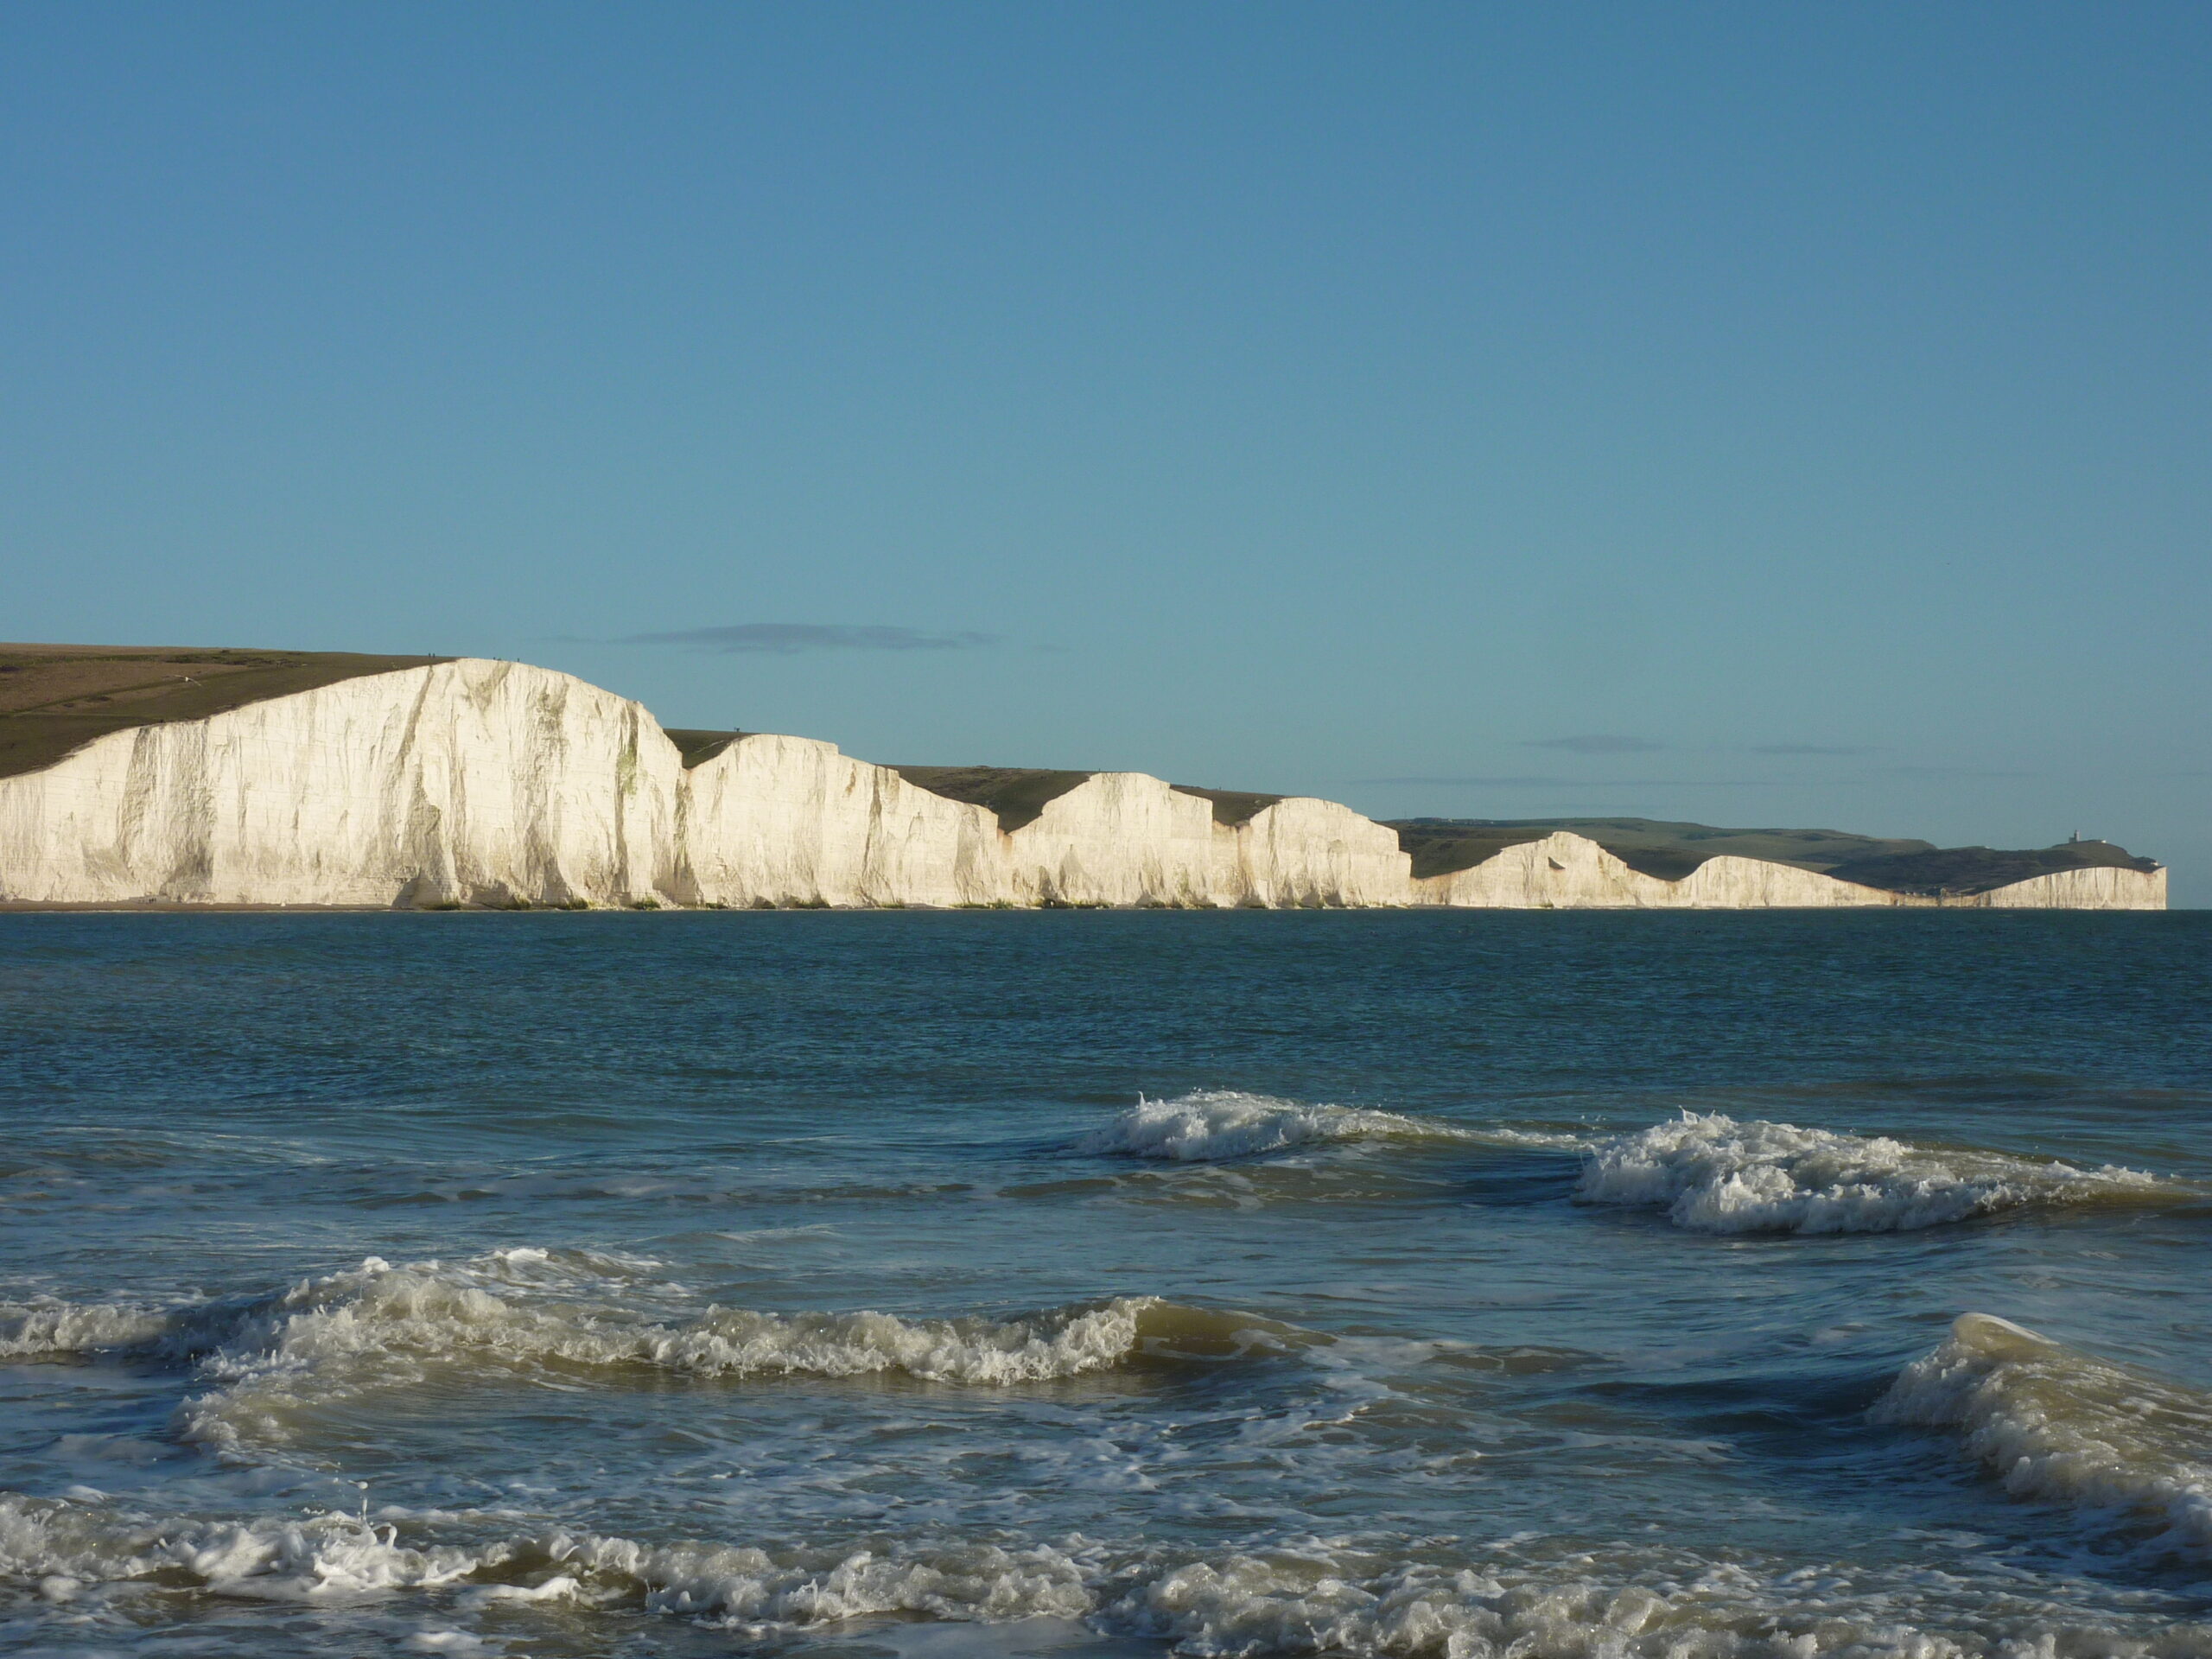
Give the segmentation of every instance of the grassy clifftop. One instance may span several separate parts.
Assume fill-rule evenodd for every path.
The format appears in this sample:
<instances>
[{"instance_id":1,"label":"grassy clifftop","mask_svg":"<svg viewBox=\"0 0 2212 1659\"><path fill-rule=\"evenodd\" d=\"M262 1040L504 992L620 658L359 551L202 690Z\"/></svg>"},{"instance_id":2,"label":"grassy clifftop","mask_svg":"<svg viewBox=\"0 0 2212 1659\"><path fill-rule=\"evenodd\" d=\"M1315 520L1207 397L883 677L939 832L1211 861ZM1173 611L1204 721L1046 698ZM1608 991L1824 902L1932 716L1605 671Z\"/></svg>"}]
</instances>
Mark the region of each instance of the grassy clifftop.
<instances>
[{"instance_id":1,"label":"grassy clifftop","mask_svg":"<svg viewBox=\"0 0 2212 1659\"><path fill-rule=\"evenodd\" d=\"M207 718L265 699L308 690L362 676L421 667L441 659L425 656L391 656L222 648L136 647L0 644L0 777L30 772L51 765L83 744L111 732L143 726Z\"/></svg>"},{"instance_id":2,"label":"grassy clifftop","mask_svg":"<svg viewBox=\"0 0 2212 1659\"><path fill-rule=\"evenodd\" d=\"M1010 832L1034 821L1050 801L1071 791L1097 773L1087 771L995 767L982 766L958 767L902 766L893 768L909 782L938 795L989 807L999 818L1001 830ZM1176 791L1208 800L1215 822L1232 826L1242 824L1286 798L1278 794L1221 790L1178 784L1171 785Z\"/></svg>"},{"instance_id":3,"label":"grassy clifftop","mask_svg":"<svg viewBox=\"0 0 2212 1659\"><path fill-rule=\"evenodd\" d=\"M1848 861L1935 851L1927 841L1878 838L1826 830L1729 829L1689 823L1627 818L1573 817L1531 820L1417 819L1391 821L1405 849L1413 855L1415 877L1445 874L1471 868L1503 849L1564 830L1595 842L1641 873L1664 880L1680 880L1712 856L1732 855L1783 863L1827 874Z\"/></svg>"},{"instance_id":4,"label":"grassy clifftop","mask_svg":"<svg viewBox=\"0 0 2212 1659\"><path fill-rule=\"evenodd\" d=\"M2126 868L2149 874L2160 868L2157 861L2132 855L2115 844L2097 841L2061 842L2047 849L2009 850L1975 847L1898 854L1851 861L1827 872L1840 879L1894 891L1929 895L1980 893L2039 876L2085 868Z\"/></svg>"},{"instance_id":5,"label":"grassy clifftop","mask_svg":"<svg viewBox=\"0 0 2212 1659\"><path fill-rule=\"evenodd\" d=\"M1628 818L1487 820L1419 818L1394 822L1417 878L1446 874L1471 868L1507 848L1564 830L1595 842L1643 874L1678 880L1713 856L1733 855L1789 865L1865 886L1916 894L1974 894L2044 874L2086 868L2124 868L2149 874L2160 866L2102 841L2066 842L2039 849L2000 850L1980 847L1942 849L1925 841L1876 838L1825 830L1730 829L1694 823Z\"/></svg>"},{"instance_id":6,"label":"grassy clifftop","mask_svg":"<svg viewBox=\"0 0 2212 1659\"><path fill-rule=\"evenodd\" d=\"M1575 817L1513 820L1417 818L1391 822L1419 879L1469 869L1504 849L1565 830L1596 842L1643 874L1678 880L1713 856L1733 855L1785 864L1872 887L1903 893L1973 894L2055 872L2101 867L2155 872L2158 863L2104 842L2073 842L2040 849L1938 849L1928 841L1872 837L1826 830L1738 829L1640 818ZM39 770L100 735L138 727L205 718L257 702L367 676L421 667L451 658L249 649L0 644L0 778ZM901 766L894 769L921 789L989 808L1008 832L1035 821L1047 804L1097 774L1080 769ZM1283 796L1176 785L1177 790L1207 800L1217 823L1241 825ZM741 732L670 729L688 767L713 757Z\"/></svg>"},{"instance_id":7,"label":"grassy clifftop","mask_svg":"<svg viewBox=\"0 0 2212 1659\"><path fill-rule=\"evenodd\" d=\"M748 734L739 730L716 730L663 728L664 734L677 747L686 769L694 768L720 753L739 738Z\"/></svg>"},{"instance_id":8,"label":"grassy clifftop","mask_svg":"<svg viewBox=\"0 0 2212 1659\"><path fill-rule=\"evenodd\" d=\"M988 807L997 816L1002 830L1010 832L1033 822L1050 801L1073 790L1094 775L1091 772L1027 768L900 766L893 768L912 785L941 796Z\"/></svg>"}]
</instances>

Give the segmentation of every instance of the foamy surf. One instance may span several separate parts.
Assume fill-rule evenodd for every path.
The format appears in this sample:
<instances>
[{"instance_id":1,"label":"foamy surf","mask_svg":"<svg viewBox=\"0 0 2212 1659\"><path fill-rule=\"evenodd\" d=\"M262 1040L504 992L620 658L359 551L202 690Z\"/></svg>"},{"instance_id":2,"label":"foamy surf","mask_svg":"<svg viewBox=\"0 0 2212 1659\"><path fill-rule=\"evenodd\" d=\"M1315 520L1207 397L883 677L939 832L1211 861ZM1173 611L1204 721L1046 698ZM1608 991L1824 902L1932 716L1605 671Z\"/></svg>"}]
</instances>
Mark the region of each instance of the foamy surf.
<instances>
[{"instance_id":1,"label":"foamy surf","mask_svg":"<svg viewBox=\"0 0 2212 1659\"><path fill-rule=\"evenodd\" d=\"M2108 1166L2094 1170L1984 1152L1924 1148L1885 1137L1862 1137L1784 1123L1685 1112L1678 1119L1605 1142L1589 1154L1576 1192L1583 1203L1662 1207L1675 1224L1690 1230L1716 1233L1780 1232L1806 1234L1910 1230L2029 1205L2145 1197L2167 1189L2153 1174Z\"/></svg>"},{"instance_id":2,"label":"foamy surf","mask_svg":"<svg viewBox=\"0 0 2212 1659\"><path fill-rule=\"evenodd\" d=\"M1203 1162L1250 1156L1294 1147L1383 1136L1417 1138L1450 1135L1449 1129L1393 1113L1328 1104L1309 1104L1237 1090L1204 1090L1163 1101L1142 1099L1077 1142L1077 1152L1095 1155L1116 1154L1187 1162Z\"/></svg>"},{"instance_id":3,"label":"foamy surf","mask_svg":"<svg viewBox=\"0 0 2212 1659\"><path fill-rule=\"evenodd\" d=\"M1300 1536L1217 1554L1136 1543L949 1538L872 1548L648 1541L553 1527L435 1542L410 1511L239 1520L137 1515L107 1504L0 1496L0 1573L50 1604L97 1605L109 1586L127 1586L142 1613L152 1596L209 1601L420 1608L418 1649L479 1650L475 1630L489 1627L512 1642L530 1610L639 1609L760 1641L869 1619L925 1619L979 1626L1050 1619L1108 1637L1147 1638L1195 1657L1332 1654L1410 1659L1950 1659L1999 1653L2200 1653L2199 1632L2165 1620L2152 1648L2144 1630L2096 1629L2051 1603L1994 1584L1947 1603L1943 1574L1878 1582L1656 1548L1525 1548L1510 1539L1439 1555L1433 1548L1406 1555L1343 1539ZM435 1521L448 1535L468 1517L446 1512Z\"/></svg>"},{"instance_id":4,"label":"foamy surf","mask_svg":"<svg viewBox=\"0 0 2212 1659\"><path fill-rule=\"evenodd\" d=\"M693 1542L652 1545L624 1538L553 1529L456 1545L403 1542L401 1519L327 1512L300 1519L223 1520L140 1516L100 1506L0 1494L0 1575L38 1586L49 1600L69 1600L88 1586L158 1578L205 1592L264 1600L344 1600L410 1592L462 1589L461 1609L474 1613L499 1604L563 1602L587 1606L644 1600L647 1611L709 1617L732 1624L802 1626L897 1612L976 1622L1039 1616L1080 1617L1093 1605L1073 1562L1050 1548L1020 1552L989 1544L922 1548L887 1559L872 1552L781 1550Z\"/></svg>"},{"instance_id":5,"label":"foamy surf","mask_svg":"<svg viewBox=\"0 0 2212 1659\"><path fill-rule=\"evenodd\" d=\"M1365 1141L1476 1142L1525 1147L1578 1147L1586 1144L1579 1137L1534 1130L1464 1127L1379 1109L1305 1103L1238 1090L1200 1090L1167 1100L1142 1099L1075 1142L1074 1151L1085 1155L1114 1155L1190 1163L1217 1162L1289 1149Z\"/></svg>"},{"instance_id":6,"label":"foamy surf","mask_svg":"<svg viewBox=\"0 0 2212 1659\"><path fill-rule=\"evenodd\" d=\"M429 1263L397 1268L373 1257L359 1268L302 1281L269 1298L168 1309L49 1304L0 1311L6 1353L24 1358L106 1352L191 1359L198 1376L214 1387L178 1408L181 1437L224 1450L284 1445L297 1414L365 1391L406 1386L448 1371L642 1369L704 1378L895 1376L958 1387L999 1388L1071 1378L1135 1363L1209 1363L1286 1351L1328 1340L1257 1316L1205 1309L1147 1296L1119 1297L1013 1318L912 1319L873 1311L782 1313L710 1306L687 1321L642 1317L619 1304L550 1298L518 1273L544 1261L544 1252L516 1250L452 1268ZM575 1279L563 1274L552 1283L573 1294Z\"/></svg>"},{"instance_id":7,"label":"foamy surf","mask_svg":"<svg viewBox=\"0 0 2212 1659\"><path fill-rule=\"evenodd\" d=\"M1942 1344L1904 1370L1872 1413L1877 1421L1956 1428L1967 1453L1993 1471L2013 1495L2061 1502L2094 1516L2149 1522L2160 1529L2150 1548L2201 1558L2212 1551L2212 1396L2094 1357L1994 1316L1971 1312L1958 1318Z\"/></svg>"}]
</instances>

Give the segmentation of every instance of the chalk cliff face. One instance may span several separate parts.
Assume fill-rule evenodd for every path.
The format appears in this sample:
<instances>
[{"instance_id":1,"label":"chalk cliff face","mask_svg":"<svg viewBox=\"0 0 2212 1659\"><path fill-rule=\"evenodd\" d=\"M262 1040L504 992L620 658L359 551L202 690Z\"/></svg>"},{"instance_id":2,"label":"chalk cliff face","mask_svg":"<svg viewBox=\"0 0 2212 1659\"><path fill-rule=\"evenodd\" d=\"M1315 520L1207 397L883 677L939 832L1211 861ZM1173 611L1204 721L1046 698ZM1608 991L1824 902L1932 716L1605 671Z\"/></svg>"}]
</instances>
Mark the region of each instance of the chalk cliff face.
<instances>
[{"instance_id":1,"label":"chalk cliff face","mask_svg":"<svg viewBox=\"0 0 2212 1659\"><path fill-rule=\"evenodd\" d=\"M1215 826L1209 802L1176 791L1161 779L1136 772L1102 772L1046 803L1037 817L1007 836L1014 902L1033 904L1208 906L1231 901L1215 891Z\"/></svg>"},{"instance_id":2,"label":"chalk cliff face","mask_svg":"<svg viewBox=\"0 0 2212 1659\"><path fill-rule=\"evenodd\" d=\"M1393 832L1330 802L1286 798L1238 825L1216 823L1210 804L1142 773L1096 773L1009 834L988 808L944 798L812 739L743 735L687 773L675 747L642 707L564 675L518 664L465 659L353 679L197 720L137 728L97 739L50 767L0 780L0 899L38 903L154 902L275 905L595 904L830 905L1359 905L1406 901L1406 860Z\"/></svg>"},{"instance_id":3,"label":"chalk cliff face","mask_svg":"<svg viewBox=\"0 0 2212 1659\"><path fill-rule=\"evenodd\" d=\"M138 728L102 736L42 770L0 779L0 896L36 902L166 901L312 905L622 903L671 896L681 757L643 707L563 674L519 664L467 659L357 678L194 721Z\"/></svg>"},{"instance_id":4,"label":"chalk cliff face","mask_svg":"<svg viewBox=\"0 0 2212 1659\"><path fill-rule=\"evenodd\" d=\"M1913 902L1907 895L1844 881L1822 874L1772 861L1726 855L1711 858L1676 882L1664 884L1673 889L1669 903L1687 908L1829 907L1894 906Z\"/></svg>"},{"instance_id":5,"label":"chalk cliff face","mask_svg":"<svg viewBox=\"0 0 2212 1659\"><path fill-rule=\"evenodd\" d=\"M690 772L682 807L681 846L692 901L730 906L786 905L1357 906L1406 903L1408 861L1393 832L1336 804L1292 797L1235 825L1216 823L1211 804L1144 773L1098 773L1046 803L1034 818L1006 833L989 808L946 798L908 782L896 770L853 760L824 741L766 735L741 737Z\"/></svg>"},{"instance_id":6,"label":"chalk cliff face","mask_svg":"<svg viewBox=\"0 0 2212 1659\"><path fill-rule=\"evenodd\" d=\"M1268 907L1399 906L1411 902L1410 856L1402 850L1397 833L1334 802L1292 796L1266 807L1240 824L1214 824L1216 902Z\"/></svg>"},{"instance_id":7,"label":"chalk cliff face","mask_svg":"<svg viewBox=\"0 0 2212 1659\"><path fill-rule=\"evenodd\" d=\"M1989 908L2055 908L2112 910L2166 910L2168 873L2163 868L2150 872L2113 868L2090 868L2054 873L2012 884L1974 897ZM1946 901L1953 904L1974 902L1971 899Z\"/></svg>"},{"instance_id":8,"label":"chalk cliff face","mask_svg":"<svg viewBox=\"0 0 2212 1659\"><path fill-rule=\"evenodd\" d=\"M1592 840L1560 831L1536 842L1512 846L1471 869L1414 881L1415 902L1458 906L1518 908L1704 908L1878 906L1910 903L1903 895L1859 887L1791 866L1732 856L1711 858L1679 880L1670 881L1638 872Z\"/></svg>"},{"instance_id":9,"label":"chalk cliff face","mask_svg":"<svg viewBox=\"0 0 2212 1659\"><path fill-rule=\"evenodd\" d=\"M681 809L681 849L690 901L737 906L805 905L842 906L907 904L944 906L1012 902L1005 838L989 810L936 795L907 783L896 771L850 759L828 742L787 736L742 736L688 773Z\"/></svg>"},{"instance_id":10,"label":"chalk cliff face","mask_svg":"<svg viewBox=\"0 0 2212 1659\"><path fill-rule=\"evenodd\" d=\"M1640 908L1662 902L1667 883L1637 872L1592 840L1560 831L1533 842L1510 846L1471 868L1412 881L1414 901L1421 904L1463 907L1505 908Z\"/></svg>"},{"instance_id":11,"label":"chalk cliff face","mask_svg":"<svg viewBox=\"0 0 2212 1659\"><path fill-rule=\"evenodd\" d=\"M1561 831L1538 841L1511 846L1470 869L1412 881L1413 903L1467 907L1527 908L1818 908L1853 907L2037 908L2164 910L2168 873L2102 868L2075 869L2037 877L1980 893L1936 897L1878 889L1777 862L1733 856L1711 858L1676 881L1638 873L1592 840Z\"/></svg>"},{"instance_id":12,"label":"chalk cliff face","mask_svg":"<svg viewBox=\"0 0 2212 1659\"><path fill-rule=\"evenodd\" d=\"M108 733L41 769L0 779L0 899L16 902L319 905L797 905L1435 906L1522 908L1712 908L1931 906L1939 903L1748 857L1715 856L1674 882L1640 873L1592 840L1564 831L1507 848L1470 869L1414 880L1397 832L1333 803L1306 798L1198 796L1140 772L1091 773L1007 832L990 807L946 797L812 739L739 736L687 772L679 750L642 707L570 677L523 664L463 659L357 677L215 714ZM1941 904L1975 907L2164 908L2166 873L2096 868L2064 871Z\"/></svg>"}]
</instances>

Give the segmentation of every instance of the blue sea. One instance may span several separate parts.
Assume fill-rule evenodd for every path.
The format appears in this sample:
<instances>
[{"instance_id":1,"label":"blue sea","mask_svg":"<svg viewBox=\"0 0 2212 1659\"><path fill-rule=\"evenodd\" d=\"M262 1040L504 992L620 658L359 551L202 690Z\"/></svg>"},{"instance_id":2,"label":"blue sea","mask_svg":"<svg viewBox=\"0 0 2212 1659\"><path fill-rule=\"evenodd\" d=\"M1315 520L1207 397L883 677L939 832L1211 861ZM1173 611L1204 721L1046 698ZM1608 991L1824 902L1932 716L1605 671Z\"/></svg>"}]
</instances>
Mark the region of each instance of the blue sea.
<instances>
[{"instance_id":1,"label":"blue sea","mask_svg":"<svg viewBox=\"0 0 2212 1659\"><path fill-rule=\"evenodd\" d=\"M2212 1655L2212 914L889 912L886 912L0 915L0 1651L63 1655L785 1655L816 1659L1311 1654L1678 1659Z\"/></svg>"}]
</instances>

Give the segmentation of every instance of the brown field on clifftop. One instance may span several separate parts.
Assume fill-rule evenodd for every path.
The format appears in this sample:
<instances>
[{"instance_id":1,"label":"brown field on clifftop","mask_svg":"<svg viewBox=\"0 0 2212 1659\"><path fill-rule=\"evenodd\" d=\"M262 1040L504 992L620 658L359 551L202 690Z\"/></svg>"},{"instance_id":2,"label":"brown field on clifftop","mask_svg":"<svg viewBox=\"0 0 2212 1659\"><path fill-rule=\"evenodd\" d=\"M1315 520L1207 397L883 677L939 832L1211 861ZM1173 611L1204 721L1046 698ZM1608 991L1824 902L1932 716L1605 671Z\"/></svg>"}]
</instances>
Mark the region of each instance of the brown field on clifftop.
<instances>
[{"instance_id":1,"label":"brown field on clifftop","mask_svg":"<svg viewBox=\"0 0 2212 1659\"><path fill-rule=\"evenodd\" d=\"M137 727L206 718L271 697L290 695L359 677L428 665L442 658L229 648L82 645L0 643L0 777L39 770L101 735Z\"/></svg>"}]
</instances>

